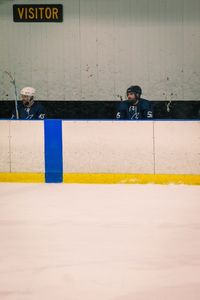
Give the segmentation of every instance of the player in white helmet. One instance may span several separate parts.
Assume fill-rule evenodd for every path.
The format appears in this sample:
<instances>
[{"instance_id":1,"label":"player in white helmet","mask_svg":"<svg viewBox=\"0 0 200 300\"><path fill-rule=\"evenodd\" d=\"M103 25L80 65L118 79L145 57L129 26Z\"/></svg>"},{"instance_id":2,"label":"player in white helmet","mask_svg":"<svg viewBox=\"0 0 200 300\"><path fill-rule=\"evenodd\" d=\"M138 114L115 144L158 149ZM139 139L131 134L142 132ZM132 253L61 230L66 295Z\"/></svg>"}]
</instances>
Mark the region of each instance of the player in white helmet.
<instances>
[{"instance_id":1,"label":"player in white helmet","mask_svg":"<svg viewBox=\"0 0 200 300\"><path fill-rule=\"evenodd\" d=\"M45 112L43 106L39 103L34 101L34 97L36 90L32 87L24 87L20 92L20 96L22 101L23 102L18 105L19 119L41 119L41 120L45 118ZM14 112L11 119L16 119L16 116Z\"/></svg>"},{"instance_id":2,"label":"player in white helmet","mask_svg":"<svg viewBox=\"0 0 200 300\"><path fill-rule=\"evenodd\" d=\"M30 107L34 102L34 95L36 91L35 90L33 87L24 87L20 92L21 99L24 106L26 107Z\"/></svg>"}]
</instances>

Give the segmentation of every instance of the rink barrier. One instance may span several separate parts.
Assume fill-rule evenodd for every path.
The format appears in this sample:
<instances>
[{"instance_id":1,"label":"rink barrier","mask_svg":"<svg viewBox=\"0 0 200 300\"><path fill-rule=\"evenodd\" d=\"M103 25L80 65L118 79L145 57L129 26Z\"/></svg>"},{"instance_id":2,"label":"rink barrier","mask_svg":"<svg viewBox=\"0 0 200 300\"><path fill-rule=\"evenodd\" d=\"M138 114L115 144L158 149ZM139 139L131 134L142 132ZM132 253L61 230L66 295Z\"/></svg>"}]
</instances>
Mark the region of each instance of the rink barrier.
<instances>
[{"instance_id":1,"label":"rink barrier","mask_svg":"<svg viewBox=\"0 0 200 300\"><path fill-rule=\"evenodd\" d=\"M68 124L64 127L66 136L63 135L63 124L62 120L45 120L41 126L32 126L31 121L23 121L26 123L20 124L21 121L6 121L7 125L1 126L1 146L2 150L0 159L0 182L61 182L68 183L127 184L146 184L150 183L161 184L168 184L173 183L177 184L200 185L199 164L199 134L198 130L200 122L197 121L193 132L197 133L191 140L189 144L185 144L185 136L177 140L177 145L168 147L164 149L168 156L168 151L174 162L173 154L176 149L175 156L181 168L185 162L186 169L186 173L182 175L179 168L179 174L173 174L176 169L172 169L170 173L168 168L171 163L167 165L168 160L164 160L162 147L157 153L158 145L150 155L156 154L154 162L151 159L151 163L148 167L149 154L145 159L141 153L141 149L145 149L149 153L149 149L145 148L145 144L139 143L139 157L135 160L131 161L130 152L135 151L134 142L130 149L124 148L125 154L129 151L129 165L140 168L137 173L131 173L123 172L122 165L116 165L116 150L122 144L114 135L110 141L110 132L118 132L119 128L123 134L125 131L128 138L135 131L139 129L143 136L152 130L153 122L133 122L136 124L130 128L131 122L124 122L113 122L105 132L107 124L99 121L95 123L90 127L91 122L86 121L82 122L75 121L63 122ZM155 124L159 130L157 139L154 135L154 140L162 138L160 145L165 145L165 140L163 140L163 132L164 124ZM98 172L106 169L110 163L110 159L113 167L117 167L115 172ZM31 139L27 139L23 147L19 138L22 133L27 137L31 136ZM103 160L105 153L109 153L111 158L105 163ZM164 165L166 171L170 174L162 174L162 169ZM191 128L185 125L185 129L191 133ZM33 139L35 135L41 135L40 139ZM182 155L186 155L186 161L180 159ZM64 153L65 163L65 169L63 158L63 147L66 152ZM178 150L183 149L179 156L176 147L178 145ZM80 172L74 172L74 169L79 168L80 163ZM169 135L173 128L172 123L172 128L165 133ZM33 141L37 141L37 146L35 150ZM100 146L102 150L97 153L95 151ZM95 141L96 127L98 130L97 138ZM99 161L100 165L95 165L95 160ZM178 130L182 132L182 124L178 124L181 125ZM30 129L33 132L33 136L29 135ZM81 170L81 159L84 163ZM112 152L107 152L109 146ZM8 164L8 160L9 154L11 160ZM188 174L191 169L194 174ZM115 142L119 142L118 144L113 143L113 137ZM95 152L94 158L90 155ZM144 173L147 168L151 170ZM138 162L138 166L132 165ZM88 129L84 136L85 129ZM34 162L35 156L38 159ZM184 144L186 148L181 148ZM193 151L189 151L191 146ZM102 155L100 160L98 155ZM65 144L62 142L65 138ZM161 164L163 160L165 165ZM190 161L191 154L193 157ZM44 133L42 129L44 125ZM113 153L115 156L113 161Z\"/></svg>"}]
</instances>

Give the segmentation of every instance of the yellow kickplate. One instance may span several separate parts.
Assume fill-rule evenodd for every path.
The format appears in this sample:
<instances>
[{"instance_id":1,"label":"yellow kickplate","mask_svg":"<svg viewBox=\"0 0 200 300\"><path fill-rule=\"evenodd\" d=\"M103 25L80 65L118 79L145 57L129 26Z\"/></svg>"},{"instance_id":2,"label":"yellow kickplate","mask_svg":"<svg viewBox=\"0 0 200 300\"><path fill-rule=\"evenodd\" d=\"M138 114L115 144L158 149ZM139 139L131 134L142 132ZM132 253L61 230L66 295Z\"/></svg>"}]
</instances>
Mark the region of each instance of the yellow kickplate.
<instances>
[{"instance_id":1,"label":"yellow kickplate","mask_svg":"<svg viewBox=\"0 0 200 300\"><path fill-rule=\"evenodd\" d=\"M0 173L0 182L13 182L30 183L41 183L45 182L45 175L42 173Z\"/></svg>"},{"instance_id":2,"label":"yellow kickplate","mask_svg":"<svg viewBox=\"0 0 200 300\"><path fill-rule=\"evenodd\" d=\"M80 183L113 184L148 184L152 183L157 184L179 184L196 185L200 185L200 175L188 175L176 174L178 175L170 174L115 174L89 174L71 173L64 174L63 183Z\"/></svg>"}]
</instances>

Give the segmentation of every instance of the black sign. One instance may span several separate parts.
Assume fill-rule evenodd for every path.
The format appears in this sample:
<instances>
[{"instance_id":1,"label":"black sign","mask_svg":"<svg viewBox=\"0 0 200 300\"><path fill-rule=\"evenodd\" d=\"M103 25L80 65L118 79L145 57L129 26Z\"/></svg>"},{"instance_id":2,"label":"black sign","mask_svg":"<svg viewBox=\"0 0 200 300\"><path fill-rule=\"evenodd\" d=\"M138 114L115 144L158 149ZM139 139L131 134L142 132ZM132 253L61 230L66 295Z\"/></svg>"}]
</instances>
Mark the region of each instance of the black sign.
<instances>
[{"instance_id":1,"label":"black sign","mask_svg":"<svg viewBox=\"0 0 200 300\"><path fill-rule=\"evenodd\" d=\"M19 4L21 5L16 4L18 5L13 5L13 18L14 22L62 22L63 20L63 7L61 4L57 5L49 4L48 6L47 4L43 5L34 5L36 4L31 5L31 4L27 5Z\"/></svg>"}]
</instances>

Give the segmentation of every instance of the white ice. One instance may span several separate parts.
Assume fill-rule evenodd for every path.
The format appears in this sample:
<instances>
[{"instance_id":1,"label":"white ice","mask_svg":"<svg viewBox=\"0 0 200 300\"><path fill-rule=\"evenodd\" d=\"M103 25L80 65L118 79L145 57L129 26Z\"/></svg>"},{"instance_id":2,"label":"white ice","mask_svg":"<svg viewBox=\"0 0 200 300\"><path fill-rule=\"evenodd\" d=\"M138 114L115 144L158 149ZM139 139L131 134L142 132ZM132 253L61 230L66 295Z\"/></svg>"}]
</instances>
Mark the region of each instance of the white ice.
<instances>
[{"instance_id":1,"label":"white ice","mask_svg":"<svg viewBox=\"0 0 200 300\"><path fill-rule=\"evenodd\" d=\"M167 186L153 185L92 185L40 184L1 184L0 185L0 300L173 300L200 300L200 186L171 185Z\"/></svg>"}]
</instances>

